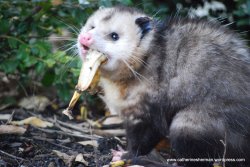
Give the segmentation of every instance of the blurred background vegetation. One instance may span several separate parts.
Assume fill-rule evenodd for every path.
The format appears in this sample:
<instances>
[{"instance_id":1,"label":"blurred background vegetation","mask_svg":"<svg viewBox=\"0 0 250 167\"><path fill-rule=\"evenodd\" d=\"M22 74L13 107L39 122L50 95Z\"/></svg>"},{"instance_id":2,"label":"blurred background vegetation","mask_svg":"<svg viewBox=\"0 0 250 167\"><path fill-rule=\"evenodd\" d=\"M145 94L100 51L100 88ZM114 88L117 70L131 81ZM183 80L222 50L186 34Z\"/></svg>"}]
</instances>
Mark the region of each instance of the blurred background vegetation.
<instances>
[{"instance_id":1,"label":"blurred background vegetation","mask_svg":"<svg viewBox=\"0 0 250 167\"><path fill-rule=\"evenodd\" d=\"M26 96L39 95L43 95L47 97L52 101L69 102L78 77L81 62L77 56L77 52L74 48L77 35L81 27L89 16L97 9L101 6L107 7L119 4L136 7L157 18L162 18L175 15L186 16L186 15L213 18L218 19L223 24L230 24L229 27L242 35L246 40L250 40L250 0L219 0L215 1L195 0L124 0L64 0L31 0L27 1L23 0L0 0L0 108L6 106L15 105L20 98ZM93 97L86 95L87 99L94 103Z\"/></svg>"}]
</instances>

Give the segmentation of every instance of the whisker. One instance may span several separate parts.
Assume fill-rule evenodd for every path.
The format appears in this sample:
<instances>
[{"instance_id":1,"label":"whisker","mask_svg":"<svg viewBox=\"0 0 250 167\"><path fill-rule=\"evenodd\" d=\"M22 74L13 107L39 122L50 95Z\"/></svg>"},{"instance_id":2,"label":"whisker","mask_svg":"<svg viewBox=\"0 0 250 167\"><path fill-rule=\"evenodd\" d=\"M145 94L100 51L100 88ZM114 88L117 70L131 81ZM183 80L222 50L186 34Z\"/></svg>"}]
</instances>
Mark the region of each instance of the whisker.
<instances>
[{"instance_id":1,"label":"whisker","mask_svg":"<svg viewBox=\"0 0 250 167\"><path fill-rule=\"evenodd\" d=\"M141 82L143 81L140 79L144 79L147 83L151 84L151 82L145 77L138 72L132 68L126 60L122 59L122 60L131 71L137 79Z\"/></svg>"},{"instance_id":2,"label":"whisker","mask_svg":"<svg viewBox=\"0 0 250 167\"><path fill-rule=\"evenodd\" d=\"M63 50L66 48L70 46L74 43L76 42L70 42L70 43L62 45L61 47L57 48L57 49L65 51L67 50ZM77 44L76 44L72 46L77 46Z\"/></svg>"},{"instance_id":3,"label":"whisker","mask_svg":"<svg viewBox=\"0 0 250 167\"><path fill-rule=\"evenodd\" d=\"M57 20L59 21L67 26L73 31L75 35L78 35L80 31L80 30L73 25L70 25L63 21L59 19Z\"/></svg>"},{"instance_id":4,"label":"whisker","mask_svg":"<svg viewBox=\"0 0 250 167\"><path fill-rule=\"evenodd\" d=\"M76 41L76 39L75 38L63 37L48 37L49 40L54 41Z\"/></svg>"},{"instance_id":5,"label":"whisker","mask_svg":"<svg viewBox=\"0 0 250 167\"><path fill-rule=\"evenodd\" d=\"M123 60L122 58L122 60L131 71L136 78L141 82L143 81L137 76L137 74L135 70L133 70L133 68L125 61L127 60Z\"/></svg>"},{"instance_id":6,"label":"whisker","mask_svg":"<svg viewBox=\"0 0 250 167\"><path fill-rule=\"evenodd\" d=\"M75 44L73 45L67 49L63 51L67 52L72 49L78 46L76 45L78 44Z\"/></svg>"}]
</instances>

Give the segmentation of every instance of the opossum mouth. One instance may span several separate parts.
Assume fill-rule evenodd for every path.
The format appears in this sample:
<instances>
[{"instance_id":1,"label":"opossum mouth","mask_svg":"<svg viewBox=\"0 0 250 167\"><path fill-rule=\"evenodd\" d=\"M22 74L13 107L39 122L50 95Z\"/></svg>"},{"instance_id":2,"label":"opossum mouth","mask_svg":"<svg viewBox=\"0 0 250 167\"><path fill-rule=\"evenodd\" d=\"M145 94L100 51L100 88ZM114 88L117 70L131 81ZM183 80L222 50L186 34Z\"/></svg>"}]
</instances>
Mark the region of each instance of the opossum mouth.
<instances>
[{"instance_id":1,"label":"opossum mouth","mask_svg":"<svg viewBox=\"0 0 250 167\"><path fill-rule=\"evenodd\" d=\"M90 48L86 46L82 45L81 45L80 49L81 55L80 53L81 57L85 60L86 59L86 55L88 51Z\"/></svg>"},{"instance_id":2,"label":"opossum mouth","mask_svg":"<svg viewBox=\"0 0 250 167\"><path fill-rule=\"evenodd\" d=\"M89 50L89 47L88 47L84 45L82 45L83 49L87 51Z\"/></svg>"},{"instance_id":3,"label":"opossum mouth","mask_svg":"<svg viewBox=\"0 0 250 167\"><path fill-rule=\"evenodd\" d=\"M82 49L82 53L85 60L87 52L93 48L90 48L84 45L81 45ZM102 54L106 54L105 55L107 59L106 62L107 64L108 60L110 60L112 58L109 54L105 53ZM97 49L95 49L96 51L102 53L101 51Z\"/></svg>"}]
</instances>

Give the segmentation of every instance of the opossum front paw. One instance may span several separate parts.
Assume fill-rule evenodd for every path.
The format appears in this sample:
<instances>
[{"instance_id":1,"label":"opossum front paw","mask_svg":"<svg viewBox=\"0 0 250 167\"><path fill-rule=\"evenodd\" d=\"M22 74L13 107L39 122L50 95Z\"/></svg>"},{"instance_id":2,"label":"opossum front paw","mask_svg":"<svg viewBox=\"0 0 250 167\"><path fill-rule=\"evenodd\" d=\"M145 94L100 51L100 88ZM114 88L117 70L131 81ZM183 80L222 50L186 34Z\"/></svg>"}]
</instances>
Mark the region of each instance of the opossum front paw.
<instances>
[{"instance_id":1,"label":"opossum front paw","mask_svg":"<svg viewBox=\"0 0 250 167\"><path fill-rule=\"evenodd\" d=\"M124 149L119 149L119 151L115 150L111 150L112 152L113 157L111 163L110 162L110 167L114 167L129 166L131 164L131 160L130 157L132 157L128 155L131 155L126 151L122 150Z\"/></svg>"},{"instance_id":2,"label":"opossum front paw","mask_svg":"<svg viewBox=\"0 0 250 167\"><path fill-rule=\"evenodd\" d=\"M127 152L123 150L117 150L119 151L115 150L111 150L113 156L112 161L113 162L118 161L124 159L124 157L123 156L127 154Z\"/></svg>"}]
</instances>

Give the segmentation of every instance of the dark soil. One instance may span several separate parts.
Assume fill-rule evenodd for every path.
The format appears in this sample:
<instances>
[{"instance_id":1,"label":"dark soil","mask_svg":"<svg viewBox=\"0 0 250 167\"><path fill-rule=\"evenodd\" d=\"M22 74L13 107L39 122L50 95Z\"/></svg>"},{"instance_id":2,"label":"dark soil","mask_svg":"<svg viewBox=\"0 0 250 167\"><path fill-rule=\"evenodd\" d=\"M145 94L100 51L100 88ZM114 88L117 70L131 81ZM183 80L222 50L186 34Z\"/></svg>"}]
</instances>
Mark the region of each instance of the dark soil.
<instances>
[{"instance_id":1,"label":"dark soil","mask_svg":"<svg viewBox=\"0 0 250 167\"><path fill-rule=\"evenodd\" d=\"M51 128L36 128L29 125L24 125L28 128L24 135L0 135L0 167L13 167L17 166L28 167L40 166L59 167L70 166L62 160L64 159L59 157L52 150L56 150L66 154L70 156L75 155L82 153L85 161L87 161L89 167L100 166L110 163L112 157L110 149L117 149L117 146L120 142L113 137L105 137L97 139L99 146L97 147L90 145L83 146L83 145L76 143L80 141L90 140L82 137L76 137L65 134L50 133L46 132L46 129L52 130L56 130L60 131L60 129L55 127ZM19 109L15 112L13 120L21 120L33 115L31 113L21 109ZM78 167L87 166L82 163L73 162L72 166ZM42 115L45 117L51 117L51 113L43 113ZM66 117L61 117L60 119L65 122L68 121ZM12 113L9 111L1 111L1 114L8 113ZM2 121L1 124L5 124Z\"/></svg>"}]
</instances>

